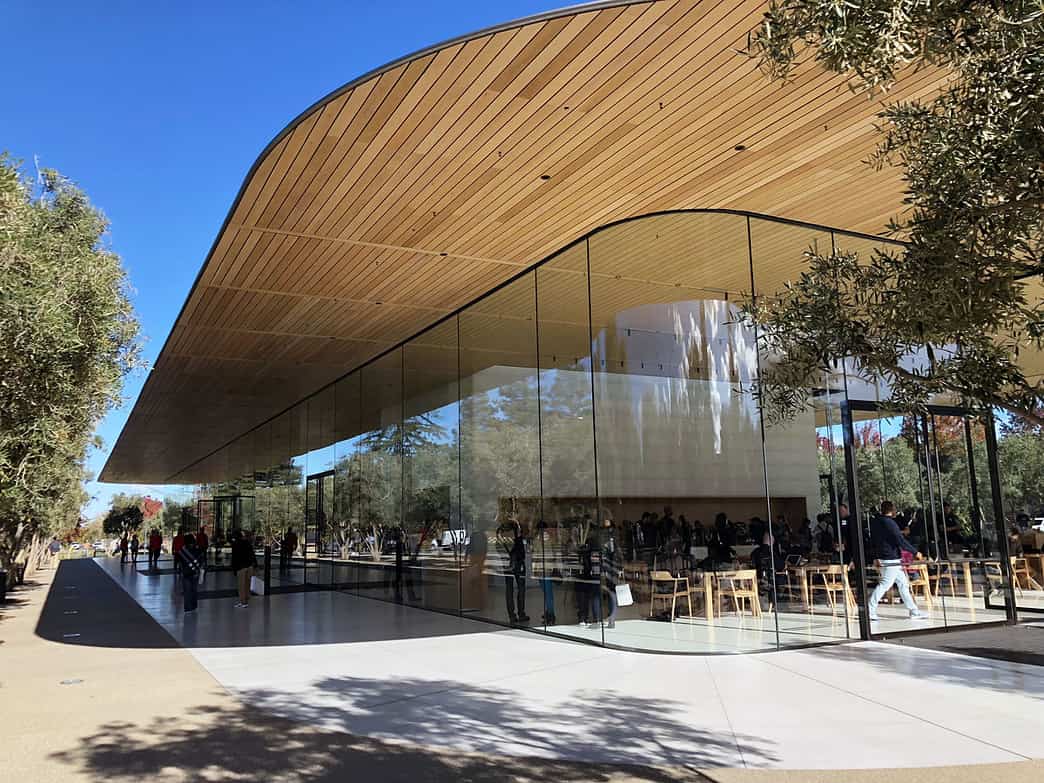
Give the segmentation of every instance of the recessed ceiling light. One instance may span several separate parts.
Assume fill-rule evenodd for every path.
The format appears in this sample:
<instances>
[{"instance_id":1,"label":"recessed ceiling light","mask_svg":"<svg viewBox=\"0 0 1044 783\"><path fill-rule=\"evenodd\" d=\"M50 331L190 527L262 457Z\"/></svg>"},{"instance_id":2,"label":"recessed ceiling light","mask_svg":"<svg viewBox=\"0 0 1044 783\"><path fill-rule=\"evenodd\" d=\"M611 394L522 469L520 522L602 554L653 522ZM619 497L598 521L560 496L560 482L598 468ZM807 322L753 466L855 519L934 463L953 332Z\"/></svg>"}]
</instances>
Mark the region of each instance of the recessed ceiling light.
<instances>
[{"instance_id":1,"label":"recessed ceiling light","mask_svg":"<svg viewBox=\"0 0 1044 783\"><path fill-rule=\"evenodd\" d=\"M737 144L734 148L734 150L739 151L743 151L747 149L745 144Z\"/></svg>"},{"instance_id":2,"label":"recessed ceiling light","mask_svg":"<svg viewBox=\"0 0 1044 783\"><path fill-rule=\"evenodd\" d=\"M447 257L449 253L445 252L441 252L439 253L440 257Z\"/></svg>"},{"instance_id":3,"label":"recessed ceiling light","mask_svg":"<svg viewBox=\"0 0 1044 783\"><path fill-rule=\"evenodd\" d=\"M375 301L374 304L378 306L382 305L384 303L381 301Z\"/></svg>"},{"instance_id":4,"label":"recessed ceiling light","mask_svg":"<svg viewBox=\"0 0 1044 783\"><path fill-rule=\"evenodd\" d=\"M540 180L547 181L551 179L551 175L545 174L544 174L540 176Z\"/></svg>"}]
</instances>

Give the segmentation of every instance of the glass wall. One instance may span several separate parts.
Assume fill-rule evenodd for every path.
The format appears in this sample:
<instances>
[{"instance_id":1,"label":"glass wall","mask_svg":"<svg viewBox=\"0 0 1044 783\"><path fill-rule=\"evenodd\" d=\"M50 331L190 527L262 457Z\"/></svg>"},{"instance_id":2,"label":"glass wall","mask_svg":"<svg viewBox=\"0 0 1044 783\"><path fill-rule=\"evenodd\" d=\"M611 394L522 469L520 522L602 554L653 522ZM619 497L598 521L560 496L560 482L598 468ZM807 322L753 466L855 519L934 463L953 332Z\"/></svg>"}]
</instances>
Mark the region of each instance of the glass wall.
<instances>
[{"instance_id":1,"label":"glass wall","mask_svg":"<svg viewBox=\"0 0 1044 783\"><path fill-rule=\"evenodd\" d=\"M426 609L623 648L692 653L758 651L1003 618L1009 568L1001 561L985 425L955 409L937 407L927 417L903 418L880 411L881 386L850 366L836 367L810 383L808 410L783 423L765 416L752 389L762 370L776 360L740 318L740 305L751 297L772 298L795 276L805 251L840 247L866 256L888 243L823 229L730 213L683 212L634 219L596 231L282 413L184 473L198 479L202 523L243 528L273 547L272 585L277 589L316 585L403 606L396 620L413 625L435 622ZM894 590L882 590L873 626L867 604L884 575L873 549L870 523L886 500L894 503L919 559L902 567L928 619L911 618ZM1023 596L1035 588L1028 579L1018 583Z\"/></svg>"}]
</instances>

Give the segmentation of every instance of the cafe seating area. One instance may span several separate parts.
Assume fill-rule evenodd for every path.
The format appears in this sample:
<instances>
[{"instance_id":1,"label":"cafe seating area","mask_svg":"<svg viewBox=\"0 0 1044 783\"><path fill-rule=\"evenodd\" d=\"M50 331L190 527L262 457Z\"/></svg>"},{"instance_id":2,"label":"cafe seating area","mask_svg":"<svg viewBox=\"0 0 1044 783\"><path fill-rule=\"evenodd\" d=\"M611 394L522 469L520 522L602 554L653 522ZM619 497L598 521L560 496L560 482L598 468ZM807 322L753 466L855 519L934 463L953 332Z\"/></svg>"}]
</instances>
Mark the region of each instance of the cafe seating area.
<instances>
[{"instance_id":1,"label":"cafe seating area","mask_svg":"<svg viewBox=\"0 0 1044 783\"><path fill-rule=\"evenodd\" d=\"M592 623L581 626L561 622L548 631L627 648L687 652L753 652L776 649L777 638L781 646L806 646L860 638L855 570L819 554L808 558L794 554L778 564L771 578L752 567L749 556L711 568L693 566L666 558L655 558L655 569L643 561L626 561L621 569L635 603L617 609L614 625ZM879 606L874 632L885 635L914 630L1004 620L1003 598L997 591L994 574L1000 574L1000 561L954 557L950 560L912 562L906 568L914 598L928 619L912 620L893 587ZM878 573L872 566L865 569L868 593L877 585Z\"/></svg>"}]
</instances>

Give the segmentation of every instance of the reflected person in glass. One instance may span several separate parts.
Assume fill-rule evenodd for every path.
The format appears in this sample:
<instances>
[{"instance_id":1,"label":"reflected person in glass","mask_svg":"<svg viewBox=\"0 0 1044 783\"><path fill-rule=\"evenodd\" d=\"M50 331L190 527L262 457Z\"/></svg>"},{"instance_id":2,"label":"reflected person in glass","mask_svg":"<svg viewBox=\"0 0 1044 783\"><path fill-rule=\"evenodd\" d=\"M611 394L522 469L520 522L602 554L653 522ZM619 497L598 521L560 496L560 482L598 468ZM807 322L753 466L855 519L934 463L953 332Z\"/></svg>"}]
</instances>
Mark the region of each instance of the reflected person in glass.
<instances>
[{"instance_id":1,"label":"reflected person in glass","mask_svg":"<svg viewBox=\"0 0 1044 783\"><path fill-rule=\"evenodd\" d=\"M526 594L526 544L522 528L516 514L511 512L507 521L499 526L497 532L497 540L505 557L504 576L506 605L509 621L513 624L529 622L530 618L525 612Z\"/></svg>"}]
</instances>

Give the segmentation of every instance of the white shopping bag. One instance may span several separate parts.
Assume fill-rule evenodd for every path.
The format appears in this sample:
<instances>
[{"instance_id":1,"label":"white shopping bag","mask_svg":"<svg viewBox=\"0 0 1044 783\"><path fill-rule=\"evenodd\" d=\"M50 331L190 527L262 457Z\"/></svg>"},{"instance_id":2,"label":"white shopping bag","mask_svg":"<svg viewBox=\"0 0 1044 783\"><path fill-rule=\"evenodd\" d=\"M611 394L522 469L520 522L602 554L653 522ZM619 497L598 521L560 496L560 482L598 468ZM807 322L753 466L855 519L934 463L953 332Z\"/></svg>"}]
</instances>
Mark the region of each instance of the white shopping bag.
<instances>
[{"instance_id":1,"label":"white shopping bag","mask_svg":"<svg viewBox=\"0 0 1044 783\"><path fill-rule=\"evenodd\" d=\"M250 582L250 593L257 595L265 595L264 587L264 583L262 579L256 576L252 576Z\"/></svg>"},{"instance_id":2,"label":"white shopping bag","mask_svg":"<svg viewBox=\"0 0 1044 783\"><path fill-rule=\"evenodd\" d=\"M624 584L615 586L615 590L618 606L623 607L629 606L633 604L633 599L629 584Z\"/></svg>"}]
</instances>

